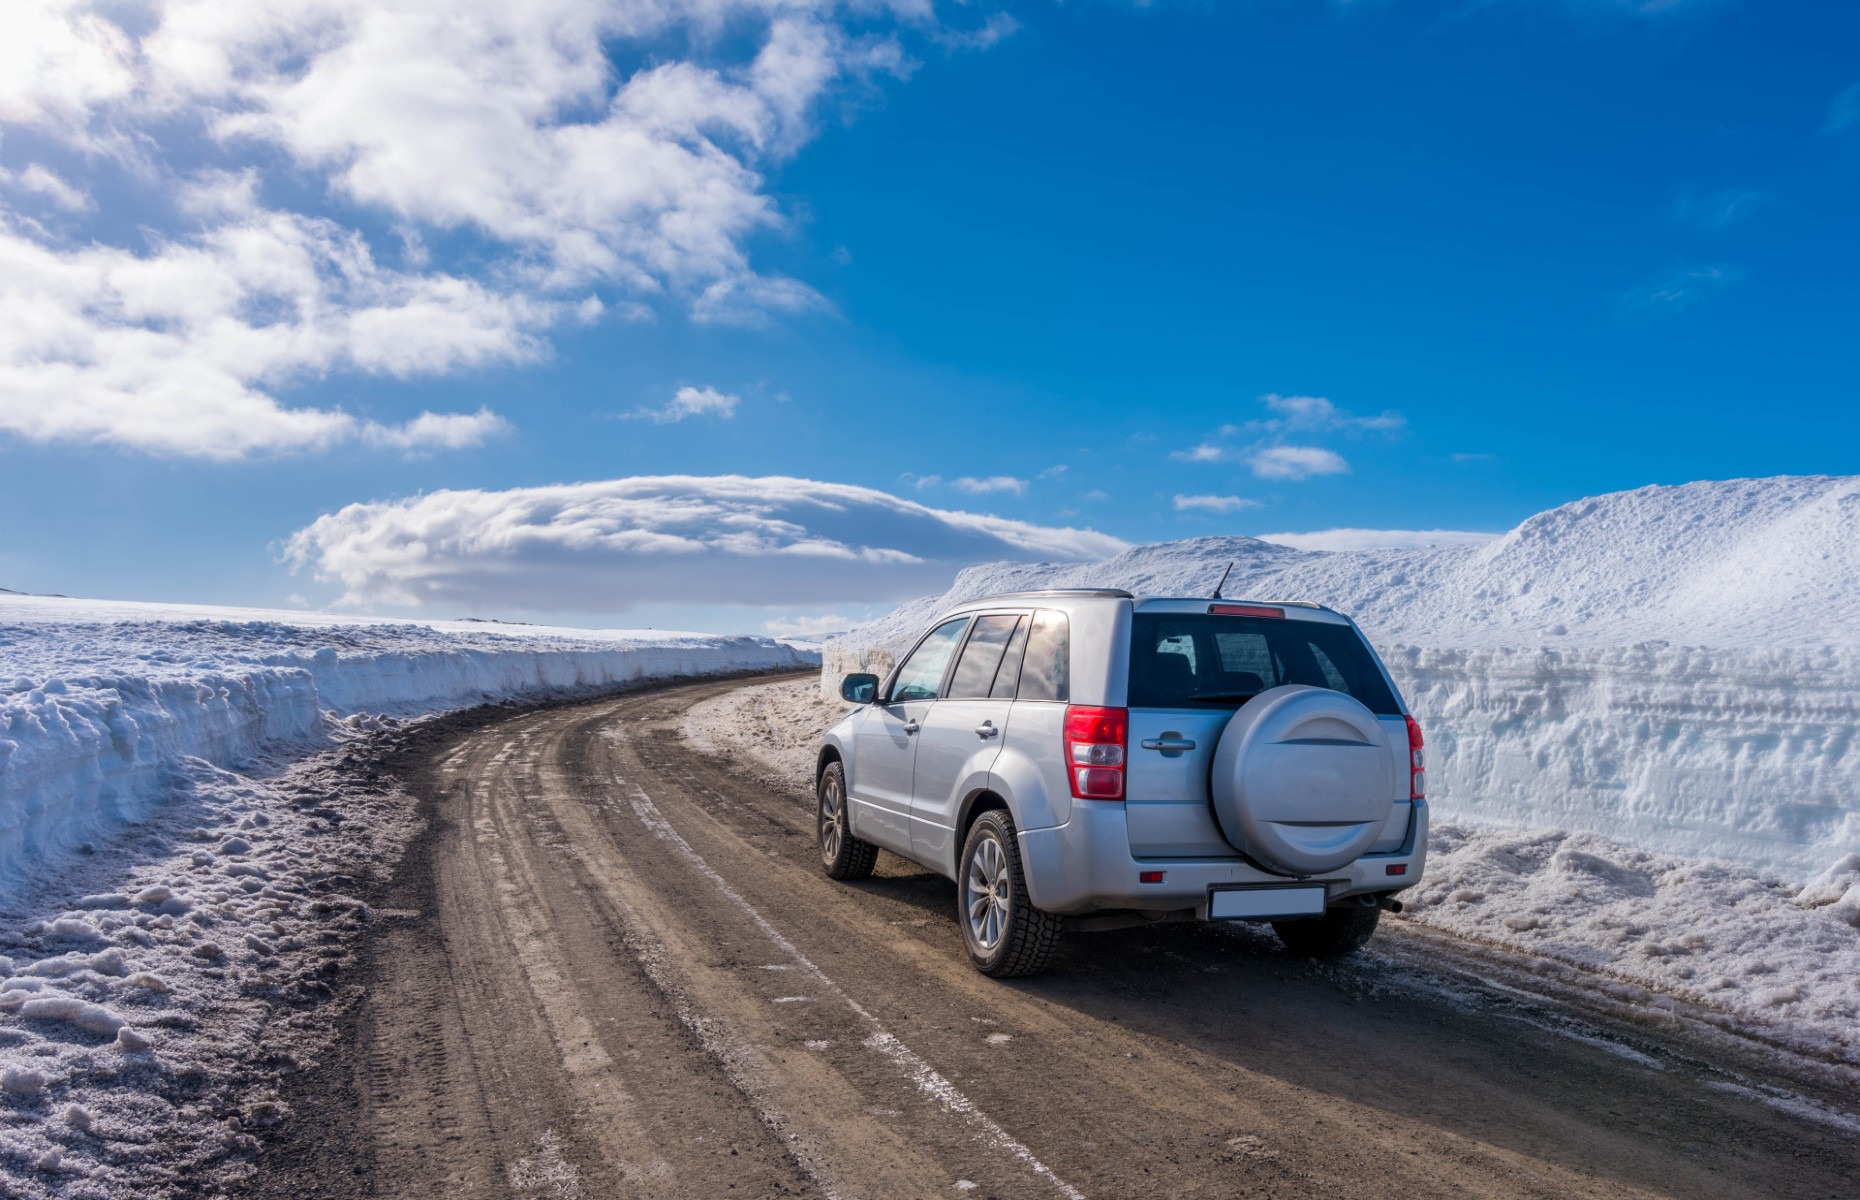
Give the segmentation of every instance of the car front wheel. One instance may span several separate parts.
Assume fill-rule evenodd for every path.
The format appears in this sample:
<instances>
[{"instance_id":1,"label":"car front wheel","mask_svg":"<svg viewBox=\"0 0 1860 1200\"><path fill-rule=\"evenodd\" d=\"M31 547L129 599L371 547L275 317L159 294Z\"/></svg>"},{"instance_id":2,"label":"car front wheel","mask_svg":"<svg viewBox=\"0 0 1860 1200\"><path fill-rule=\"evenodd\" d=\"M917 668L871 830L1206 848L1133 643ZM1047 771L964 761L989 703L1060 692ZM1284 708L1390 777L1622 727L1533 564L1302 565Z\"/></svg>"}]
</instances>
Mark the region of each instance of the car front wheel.
<instances>
[{"instance_id":1,"label":"car front wheel","mask_svg":"<svg viewBox=\"0 0 1860 1200\"><path fill-rule=\"evenodd\" d=\"M1035 909L1028 896L1012 819L1006 811L992 809L976 819L965 841L958 874L959 922L972 964L985 975L1000 978L1034 975L1046 967L1063 932L1064 918Z\"/></svg>"},{"instance_id":2,"label":"car front wheel","mask_svg":"<svg viewBox=\"0 0 1860 1200\"><path fill-rule=\"evenodd\" d=\"M867 878L873 873L878 853L878 846L852 836L850 829L844 769L838 761L829 764L821 774L818 784L817 834L823 867L829 876L837 880L855 880Z\"/></svg>"}]
</instances>

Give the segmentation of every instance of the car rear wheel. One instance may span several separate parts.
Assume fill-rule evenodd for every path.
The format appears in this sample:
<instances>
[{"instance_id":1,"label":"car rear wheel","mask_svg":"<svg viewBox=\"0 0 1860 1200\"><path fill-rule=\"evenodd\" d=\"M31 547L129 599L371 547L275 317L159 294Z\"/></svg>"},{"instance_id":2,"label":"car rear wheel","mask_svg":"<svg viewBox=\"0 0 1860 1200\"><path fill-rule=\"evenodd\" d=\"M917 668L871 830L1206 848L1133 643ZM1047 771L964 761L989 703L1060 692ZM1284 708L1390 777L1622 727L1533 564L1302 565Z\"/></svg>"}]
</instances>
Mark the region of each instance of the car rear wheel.
<instances>
[{"instance_id":1,"label":"car rear wheel","mask_svg":"<svg viewBox=\"0 0 1860 1200\"><path fill-rule=\"evenodd\" d=\"M1035 909L1028 896L1012 819L1007 812L997 809L983 813L974 823L964 843L958 875L959 922L972 964L983 974L996 978L1027 976L1044 970L1057 947L1065 923L1062 917Z\"/></svg>"},{"instance_id":2,"label":"car rear wheel","mask_svg":"<svg viewBox=\"0 0 1860 1200\"><path fill-rule=\"evenodd\" d=\"M830 877L839 880L855 880L867 878L874 872L879 847L852 836L849 825L844 770L838 761L829 764L821 774L818 786L817 833L823 867Z\"/></svg>"},{"instance_id":3,"label":"car rear wheel","mask_svg":"<svg viewBox=\"0 0 1860 1200\"><path fill-rule=\"evenodd\" d=\"M1274 931L1289 953L1300 957L1335 957L1355 952L1369 941L1379 922L1380 908L1351 906L1326 909L1322 917L1272 922Z\"/></svg>"}]
</instances>

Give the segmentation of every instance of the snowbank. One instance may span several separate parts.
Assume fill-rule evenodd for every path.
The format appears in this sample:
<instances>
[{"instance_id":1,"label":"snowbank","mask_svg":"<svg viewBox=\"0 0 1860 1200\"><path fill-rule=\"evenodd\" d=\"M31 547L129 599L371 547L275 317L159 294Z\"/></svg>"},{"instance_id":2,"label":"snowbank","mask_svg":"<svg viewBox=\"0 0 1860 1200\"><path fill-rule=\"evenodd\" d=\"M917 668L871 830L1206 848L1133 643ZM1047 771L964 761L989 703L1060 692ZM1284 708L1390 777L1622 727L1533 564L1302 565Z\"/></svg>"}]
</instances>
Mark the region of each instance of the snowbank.
<instances>
[{"instance_id":1,"label":"snowbank","mask_svg":"<svg viewBox=\"0 0 1860 1200\"><path fill-rule=\"evenodd\" d=\"M330 745L335 720L366 714L415 715L502 698L586 690L642 678L807 665L815 655L772 639L642 631L590 631L476 622L423 622L0 595L0 902L18 892L26 875L150 815L168 793L178 769L195 760L224 768L284 746L304 752Z\"/></svg>"},{"instance_id":2,"label":"snowbank","mask_svg":"<svg viewBox=\"0 0 1860 1200\"><path fill-rule=\"evenodd\" d=\"M1235 598L1316 600L1353 615L1379 649L1426 730L1430 745L1430 789L1439 817L1482 823L1595 831L1646 849L1689 856L1720 856L1802 880L1860 845L1860 477L1782 478L1662 486L1588 499L1539 514L1482 546L1311 553L1242 537L1215 537L1140 547L1097 564L989 564L963 572L947 594L917 601L824 647L822 689L831 694L845 671L890 669L896 655L942 607L977 595L1039 587L1118 586L1141 594L1206 595L1229 560L1236 564L1224 594Z\"/></svg>"},{"instance_id":3,"label":"snowbank","mask_svg":"<svg viewBox=\"0 0 1860 1200\"><path fill-rule=\"evenodd\" d=\"M169 794L149 820L128 829L104 853L72 859L39 896L39 911L0 916L0 1195L28 1200L120 1200L218 1194L253 1171L259 1133L289 1116L277 1093L282 1075L318 1057L336 1027L332 1018L360 994L349 976L352 946L367 929L397 916L371 910L352 894L390 871L417 828L417 804L378 769L397 722L391 717L366 720L377 733L338 733L339 744L260 779L185 759L169 777Z\"/></svg>"}]
</instances>

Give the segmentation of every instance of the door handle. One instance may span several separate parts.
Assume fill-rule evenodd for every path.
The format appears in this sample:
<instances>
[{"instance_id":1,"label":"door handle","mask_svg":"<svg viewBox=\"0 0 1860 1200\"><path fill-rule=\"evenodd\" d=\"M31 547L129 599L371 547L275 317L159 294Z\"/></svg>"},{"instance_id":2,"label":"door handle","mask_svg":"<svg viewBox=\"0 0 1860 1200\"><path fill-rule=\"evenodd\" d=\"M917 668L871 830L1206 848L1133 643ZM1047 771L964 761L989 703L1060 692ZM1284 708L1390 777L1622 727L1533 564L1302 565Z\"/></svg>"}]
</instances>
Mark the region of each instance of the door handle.
<instances>
[{"instance_id":1,"label":"door handle","mask_svg":"<svg viewBox=\"0 0 1860 1200\"><path fill-rule=\"evenodd\" d=\"M1159 738L1143 740L1140 744L1143 749L1162 751L1166 753L1192 750L1196 748L1196 742L1176 734L1166 734Z\"/></svg>"},{"instance_id":2,"label":"door handle","mask_svg":"<svg viewBox=\"0 0 1860 1200\"><path fill-rule=\"evenodd\" d=\"M980 738L985 739L993 737L997 735L998 731L991 721L984 721L980 726L976 727L975 731Z\"/></svg>"},{"instance_id":3,"label":"door handle","mask_svg":"<svg viewBox=\"0 0 1860 1200\"><path fill-rule=\"evenodd\" d=\"M907 721L902 727L904 732L908 734L913 734L919 731L921 727L917 720L913 719Z\"/></svg>"}]
</instances>

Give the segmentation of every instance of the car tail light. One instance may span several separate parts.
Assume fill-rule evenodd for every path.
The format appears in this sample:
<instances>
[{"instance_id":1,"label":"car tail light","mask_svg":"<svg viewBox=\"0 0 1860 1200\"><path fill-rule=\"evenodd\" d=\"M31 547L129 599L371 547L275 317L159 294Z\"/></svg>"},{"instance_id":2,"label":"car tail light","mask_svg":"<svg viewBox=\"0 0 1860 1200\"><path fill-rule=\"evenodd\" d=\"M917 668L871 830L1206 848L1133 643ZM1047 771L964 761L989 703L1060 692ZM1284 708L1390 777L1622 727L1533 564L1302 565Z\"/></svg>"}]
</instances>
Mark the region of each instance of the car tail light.
<instances>
[{"instance_id":1,"label":"car tail light","mask_svg":"<svg viewBox=\"0 0 1860 1200\"><path fill-rule=\"evenodd\" d=\"M1283 608L1247 605L1225 604L1214 604L1209 606L1208 612L1212 615L1225 615L1275 619L1283 619L1285 615Z\"/></svg>"},{"instance_id":2,"label":"car tail light","mask_svg":"<svg viewBox=\"0 0 1860 1200\"><path fill-rule=\"evenodd\" d=\"M1125 795L1125 752L1128 728L1127 709L1072 705L1067 708L1064 723L1064 747L1073 797L1122 801Z\"/></svg>"},{"instance_id":3,"label":"car tail light","mask_svg":"<svg viewBox=\"0 0 1860 1200\"><path fill-rule=\"evenodd\" d=\"M1411 778L1411 800L1422 800L1425 795L1424 739L1420 726L1412 716L1406 716L1410 756Z\"/></svg>"}]
</instances>

